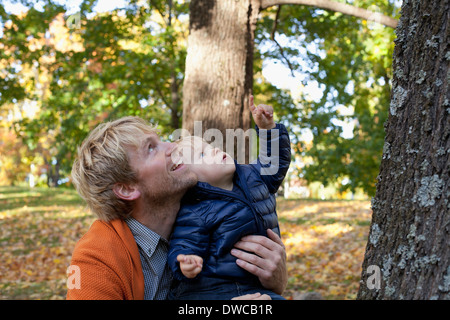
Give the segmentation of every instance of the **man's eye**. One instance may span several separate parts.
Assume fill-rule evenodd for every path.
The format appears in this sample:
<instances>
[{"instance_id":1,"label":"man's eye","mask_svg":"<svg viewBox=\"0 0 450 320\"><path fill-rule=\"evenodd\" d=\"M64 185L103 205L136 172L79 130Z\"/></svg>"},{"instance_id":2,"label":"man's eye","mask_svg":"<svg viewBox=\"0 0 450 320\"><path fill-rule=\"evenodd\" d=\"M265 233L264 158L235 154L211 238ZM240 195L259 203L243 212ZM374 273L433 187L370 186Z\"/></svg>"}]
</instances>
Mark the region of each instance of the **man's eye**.
<instances>
[{"instance_id":1,"label":"man's eye","mask_svg":"<svg viewBox=\"0 0 450 320\"><path fill-rule=\"evenodd\" d=\"M150 154L151 151L152 152L155 148L154 147L150 145L148 148Z\"/></svg>"}]
</instances>

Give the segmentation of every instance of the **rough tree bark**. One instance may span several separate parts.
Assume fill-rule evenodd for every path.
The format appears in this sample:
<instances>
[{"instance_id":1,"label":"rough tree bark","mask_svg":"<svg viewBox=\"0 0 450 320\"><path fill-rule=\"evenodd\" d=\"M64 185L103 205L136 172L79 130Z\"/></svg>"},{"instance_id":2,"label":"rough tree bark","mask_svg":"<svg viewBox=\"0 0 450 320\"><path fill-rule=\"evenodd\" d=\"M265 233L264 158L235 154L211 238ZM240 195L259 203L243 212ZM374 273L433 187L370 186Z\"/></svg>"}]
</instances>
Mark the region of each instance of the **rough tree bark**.
<instances>
[{"instance_id":1,"label":"rough tree bark","mask_svg":"<svg viewBox=\"0 0 450 320\"><path fill-rule=\"evenodd\" d=\"M190 4L190 34L188 40L188 45L183 93L183 128L193 133L194 121L202 121L202 129L216 128L224 132L228 128L242 128L245 132L250 126L250 113L246 106L252 90L253 80L253 53L254 31L256 24L257 10L252 0L226 0L216 1L192 0Z\"/></svg>"},{"instance_id":2,"label":"rough tree bark","mask_svg":"<svg viewBox=\"0 0 450 320\"><path fill-rule=\"evenodd\" d=\"M363 266L358 299L450 299L450 192L449 188L450 162L450 99L448 87L450 54L449 49L449 0L409 0L403 2L400 20L396 31L397 35L393 64L394 73L389 117L386 126L386 136L376 194L372 201L373 216Z\"/></svg>"}]
</instances>

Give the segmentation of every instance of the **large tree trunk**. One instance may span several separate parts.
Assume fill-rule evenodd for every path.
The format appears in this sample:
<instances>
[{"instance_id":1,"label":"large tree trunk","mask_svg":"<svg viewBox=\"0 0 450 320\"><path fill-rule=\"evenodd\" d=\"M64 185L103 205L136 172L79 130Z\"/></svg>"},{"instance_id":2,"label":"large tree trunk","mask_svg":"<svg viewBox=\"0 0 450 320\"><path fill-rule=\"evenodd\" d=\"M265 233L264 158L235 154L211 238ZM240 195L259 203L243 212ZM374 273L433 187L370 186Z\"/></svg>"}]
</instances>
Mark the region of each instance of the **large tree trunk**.
<instances>
[{"instance_id":1,"label":"large tree trunk","mask_svg":"<svg viewBox=\"0 0 450 320\"><path fill-rule=\"evenodd\" d=\"M250 128L251 120L248 108L248 99L252 91L253 79L253 56L254 32L259 6L252 5L253 0L243 0L239 1L231 0L192 0L190 4L190 34L188 40L188 45L183 93L183 128L194 134L194 121L201 121L202 133L206 130L213 128L220 130L225 138L225 130L241 128L245 131Z\"/></svg>"},{"instance_id":2,"label":"large tree trunk","mask_svg":"<svg viewBox=\"0 0 450 320\"><path fill-rule=\"evenodd\" d=\"M397 36L393 64L394 74L389 118L387 123L385 143L378 181L376 195L372 201L373 217L364 261L358 299L450 299L450 192L449 188L450 162L450 110L448 85L449 45L449 0L411 0L403 2Z\"/></svg>"}]
</instances>

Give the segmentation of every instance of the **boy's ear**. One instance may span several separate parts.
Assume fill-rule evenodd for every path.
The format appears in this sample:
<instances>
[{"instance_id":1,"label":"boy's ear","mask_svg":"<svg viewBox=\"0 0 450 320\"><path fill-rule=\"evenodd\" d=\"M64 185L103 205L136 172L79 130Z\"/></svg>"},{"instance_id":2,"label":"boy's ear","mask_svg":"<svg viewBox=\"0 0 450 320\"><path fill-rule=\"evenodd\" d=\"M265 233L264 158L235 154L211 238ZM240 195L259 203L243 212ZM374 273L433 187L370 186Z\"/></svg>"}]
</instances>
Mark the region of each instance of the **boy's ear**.
<instances>
[{"instance_id":1,"label":"boy's ear","mask_svg":"<svg viewBox=\"0 0 450 320\"><path fill-rule=\"evenodd\" d=\"M116 183L113 187L113 191L116 195L118 197L121 199L126 200L135 200L139 198L141 194L136 185L130 185L122 183Z\"/></svg>"}]
</instances>

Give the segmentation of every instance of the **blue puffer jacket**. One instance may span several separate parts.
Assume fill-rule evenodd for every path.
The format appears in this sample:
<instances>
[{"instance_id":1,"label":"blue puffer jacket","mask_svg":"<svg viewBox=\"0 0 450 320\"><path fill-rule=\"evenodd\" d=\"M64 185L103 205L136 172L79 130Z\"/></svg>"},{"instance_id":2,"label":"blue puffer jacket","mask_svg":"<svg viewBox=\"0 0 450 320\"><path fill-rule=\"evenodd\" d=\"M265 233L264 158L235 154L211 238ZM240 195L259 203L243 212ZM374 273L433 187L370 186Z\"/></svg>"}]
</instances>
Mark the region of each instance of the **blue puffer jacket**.
<instances>
[{"instance_id":1,"label":"blue puffer jacket","mask_svg":"<svg viewBox=\"0 0 450 320\"><path fill-rule=\"evenodd\" d=\"M267 235L266 229L270 228L280 236L276 207L275 193L281 184L289 167L291 156L289 136L284 125L276 124L278 135L272 130L266 130L268 143L267 154L262 150L255 164L241 165L236 163L236 171L234 177L234 184L241 192L229 191L212 186L204 182L200 182L185 195L175 224L170 243L168 262L176 280L187 280L181 272L177 260L178 254L194 254L203 257L203 270L197 277L205 276L232 279L243 282L254 282L255 277L236 264L236 258L229 253L236 242L246 235ZM279 157L271 159L272 147L279 147ZM260 170L269 170L262 175ZM260 138L264 139L257 128Z\"/></svg>"}]
</instances>

